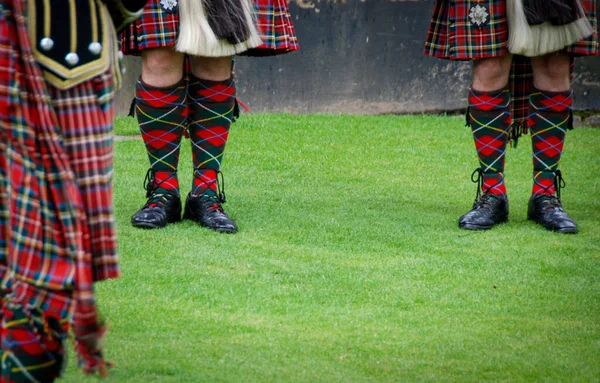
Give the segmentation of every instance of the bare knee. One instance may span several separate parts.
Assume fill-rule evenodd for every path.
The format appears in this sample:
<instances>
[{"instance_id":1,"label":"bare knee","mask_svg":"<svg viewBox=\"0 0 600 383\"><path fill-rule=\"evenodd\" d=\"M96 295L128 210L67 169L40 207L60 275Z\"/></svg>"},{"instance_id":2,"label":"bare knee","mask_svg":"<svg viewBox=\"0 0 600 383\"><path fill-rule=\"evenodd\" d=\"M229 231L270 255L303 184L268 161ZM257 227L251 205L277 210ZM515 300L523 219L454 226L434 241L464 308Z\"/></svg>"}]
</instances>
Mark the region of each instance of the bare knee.
<instances>
[{"instance_id":1,"label":"bare knee","mask_svg":"<svg viewBox=\"0 0 600 383\"><path fill-rule=\"evenodd\" d=\"M570 73L569 69L570 63L570 59L567 55L559 54L553 54L532 58L532 64L534 76L534 83L535 87L541 90L554 91L563 91L570 88Z\"/></svg>"},{"instance_id":2,"label":"bare knee","mask_svg":"<svg viewBox=\"0 0 600 383\"><path fill-rule=\"evenodd\" d=\"M231 78L232 62L232 57L192 57L192 72L196 77L207 80L218 81L222 81Z\"/></svg>"},{"instance_id":3,"label":"bare knee","mask_svg":"<svg viewBox=\"0 0 600 383\"><path fill-rule=\"evenodd\" d=\"M475 61L473 65L473 82L472 87L477 90L482 91L491 91L503 88L507 85L510 73L510 69L512 60L512 55L506 55L504 56L484 59Z\"/></svg>"},{"instance_id":4,"label":"bare knee","mask_svg":"<svg viewBox=\"0 0 600 383\"><path fill-rule=\"evenodd\" d=\"M166 86L171 85L179 81L183 75L183 65L184 55L171 48L153 48L155 49L145 50L142 54L142 80L149 85L158 86Z\"/></svg>"}]
</instances>

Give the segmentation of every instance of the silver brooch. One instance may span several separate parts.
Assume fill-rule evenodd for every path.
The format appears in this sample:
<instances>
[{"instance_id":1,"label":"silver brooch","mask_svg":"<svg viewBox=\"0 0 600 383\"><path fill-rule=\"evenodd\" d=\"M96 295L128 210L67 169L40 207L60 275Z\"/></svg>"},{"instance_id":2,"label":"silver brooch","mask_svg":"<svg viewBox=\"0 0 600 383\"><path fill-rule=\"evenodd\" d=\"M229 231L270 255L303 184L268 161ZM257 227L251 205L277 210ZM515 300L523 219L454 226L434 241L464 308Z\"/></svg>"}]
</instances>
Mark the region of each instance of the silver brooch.
<instances>
[{"instance_id":1,"label":"silver brooch","mask_svg":"<svg viewBox=\"0 0 600 383\"><path fill-rule=\"evenodd\" d=\"M178 4L177 0L160 0L161 7L167 12L169 13L173 13L178 10L177 9Z\"/></svg>"},{"instance_id":2,"label":"silver brooch","mask_svg":"<svg viewBox=\"0 0 600 383\"><path fill-rule=\"evenodd\" d=\"M485 6L480 5L476 5L471 8L469 16L472 24L476 24L479 27L485 26L487 23L489 14L486 9Z\"/></svg>"}]
</instances>

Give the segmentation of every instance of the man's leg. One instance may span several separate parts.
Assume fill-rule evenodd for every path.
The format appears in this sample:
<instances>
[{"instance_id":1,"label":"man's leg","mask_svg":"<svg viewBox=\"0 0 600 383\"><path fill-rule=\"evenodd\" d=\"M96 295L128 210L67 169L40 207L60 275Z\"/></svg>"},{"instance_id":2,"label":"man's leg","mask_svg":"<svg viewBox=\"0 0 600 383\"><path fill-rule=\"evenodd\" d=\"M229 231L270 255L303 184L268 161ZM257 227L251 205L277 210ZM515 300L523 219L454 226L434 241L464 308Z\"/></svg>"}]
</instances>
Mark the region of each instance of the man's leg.
<instances>
[{"instance_id":1,"label":"man's leg","mask_svg":"<svg viewBox=\"0 0 600 383\"><path fill-rule=\"evenodd\" d=\"M189 111L189 133L192 144L192 149L194 172L192 189L187 200L184 216L197 222L201 225L220 232L233 233L237 231L237 227L235 223L224 211L221 204L225 202L224 197L219 191L218 178L230 127L233 120L236 101L235 84L232 75L232 57L213 58L195 57L192 60L192 74L190 75L188 99Z\"/></svg>"},{"instance_id":2,"label":"man's leg","mask_svg":"<svg viewBox=\"0 0 600 383\"><path fill-rule=\"evenodd\" d=\"M558 169L563 149L566 130L572 127L572 91L570 85L570 75L569 70L570 60L569 56L562 54L553 54L531 59L534 73L534 89L530 97L530 104L529 127L531 132L533 153L533 188L528 210L528 218L542 224L546 229L566 233L577 233L577 225L562 208L560 198L561 174Z\"/></svg>"},{"instance_id":3,"label":"man's leg","mask_svg":"<svg viewBox=\"0 0 600 383\"><path fill-rule=\"evenodd\" d=\"M186 101L187 91L183 73L184 55L171 48L157 48L143 51L142 60L142 75L136 86L136 114L151 165L145 180L148 200L144 207L135 213L132 218L132 224L137 227L148 228L160 228L171 222L175 222L181 220L181 206L177 173L181 141L185 128L187 117Z\"/></svg>"},{"instance_id":4,"label":"man's leg","mask_svg":"<svg viewBox=\"0 0 600 383\"><path fill-rule=\"evenodd\" d=\"M472 180L478 183L477 195L473 208L459 219L459 227L463 229L476 230L490 229L495 224L507 221L508 217L508 203L504 181L504 167L506 146L509 137L508 132L512 122L510 110L510 93L507 88L510 71L512 56L507 55L475 61L473 67L473 82L469 92L469 107L467 113L467 123L471 126L480 166L473 174L477 174L477 179Z\"/></svg>"}]
</instances>

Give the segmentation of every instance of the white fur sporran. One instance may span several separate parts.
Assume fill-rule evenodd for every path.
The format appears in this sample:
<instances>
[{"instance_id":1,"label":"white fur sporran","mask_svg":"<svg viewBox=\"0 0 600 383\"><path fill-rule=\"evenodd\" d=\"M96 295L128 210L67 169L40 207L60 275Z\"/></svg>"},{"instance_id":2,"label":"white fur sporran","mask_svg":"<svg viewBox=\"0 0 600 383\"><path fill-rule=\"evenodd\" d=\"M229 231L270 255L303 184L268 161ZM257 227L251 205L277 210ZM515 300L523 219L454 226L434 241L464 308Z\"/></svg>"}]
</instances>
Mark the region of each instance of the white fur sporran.
<instances>
[{"instance_id":1,"label":"white fur sporran","mask_svg":"<svg viewBox=\"0 0 600 383\"><path fill-rule=\"evenodd\" d=\"M581 4L577 2L579 8L580 14L584 16L571 23L564 25L554 25L549 22L537 25L529 25L524 10L522 0L507 0L507 15L509 27L509 33L508 48L511 53L531 57L535 57L558 51L592 35L593 29L586 17Z\"/></svg>"},{"instance_id":2,"label":"white fur sporran","mask_svg":"<svg viewBox=\"0 0 600 383\"><path fill-rule=\"evenodd\" d=\"M176 46L177 51L196 56L213 57L226 57L241 53L249 49L261 45L262 41L256 28L253 8L253 4L247 0L241 1L242 7L239 11L244 19L248 30L248 37L246 40L236 44L231 43L225 39L219 39L211 28L208 21L204 2L201 0L179 0L179 13L180 19L178 40Z\"/></svg>"}]
</instances>

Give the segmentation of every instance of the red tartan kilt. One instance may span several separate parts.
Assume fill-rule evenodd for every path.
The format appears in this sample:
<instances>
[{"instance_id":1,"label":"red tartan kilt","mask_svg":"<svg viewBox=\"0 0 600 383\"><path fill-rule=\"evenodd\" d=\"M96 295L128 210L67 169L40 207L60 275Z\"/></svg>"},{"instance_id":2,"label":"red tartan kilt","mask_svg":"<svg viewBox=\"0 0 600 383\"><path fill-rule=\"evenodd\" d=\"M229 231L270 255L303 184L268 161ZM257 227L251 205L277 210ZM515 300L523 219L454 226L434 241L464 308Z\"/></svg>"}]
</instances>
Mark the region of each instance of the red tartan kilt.
<instances>
[{"instance_id":1,"label":"red tartan kilt","mask_svg":"<svg viewBox=\"0 0 600 383\"><path fill-rule=\"evenodd\" d=\"M159 47L176 46L179 24L179 16L178 12L171 13L164 11L160 4L160 0L150 0L143 11L141 18L121 33L121 49L125 54L138 55L144 50ZM258 30L263 40L263 45L248 51L242 54L253 56L266 56L287 53L298 49L297 39L286 0L254 0Z\"/></svg>"},{"instance_id":2,"label":"red tartan kilt","mask_svg":"<svg viewBox=\"0 0 600 383\"><path fill-rule=\"evenodd\" d=\"M425 46L425 54L440 58L455 60L473 60L504 55L508 53L507 45L508 39L508 25L506 13L506 0L436 0ZM598 37L596 13L596 0L581 0L582 4L595 31L592 36L575 44L566 50L573 55L598 55ZM470 16L471 10L477 6L483 6L488 14L486 22L480 26L475 25Z\"/></svg>"}]
</instances>

